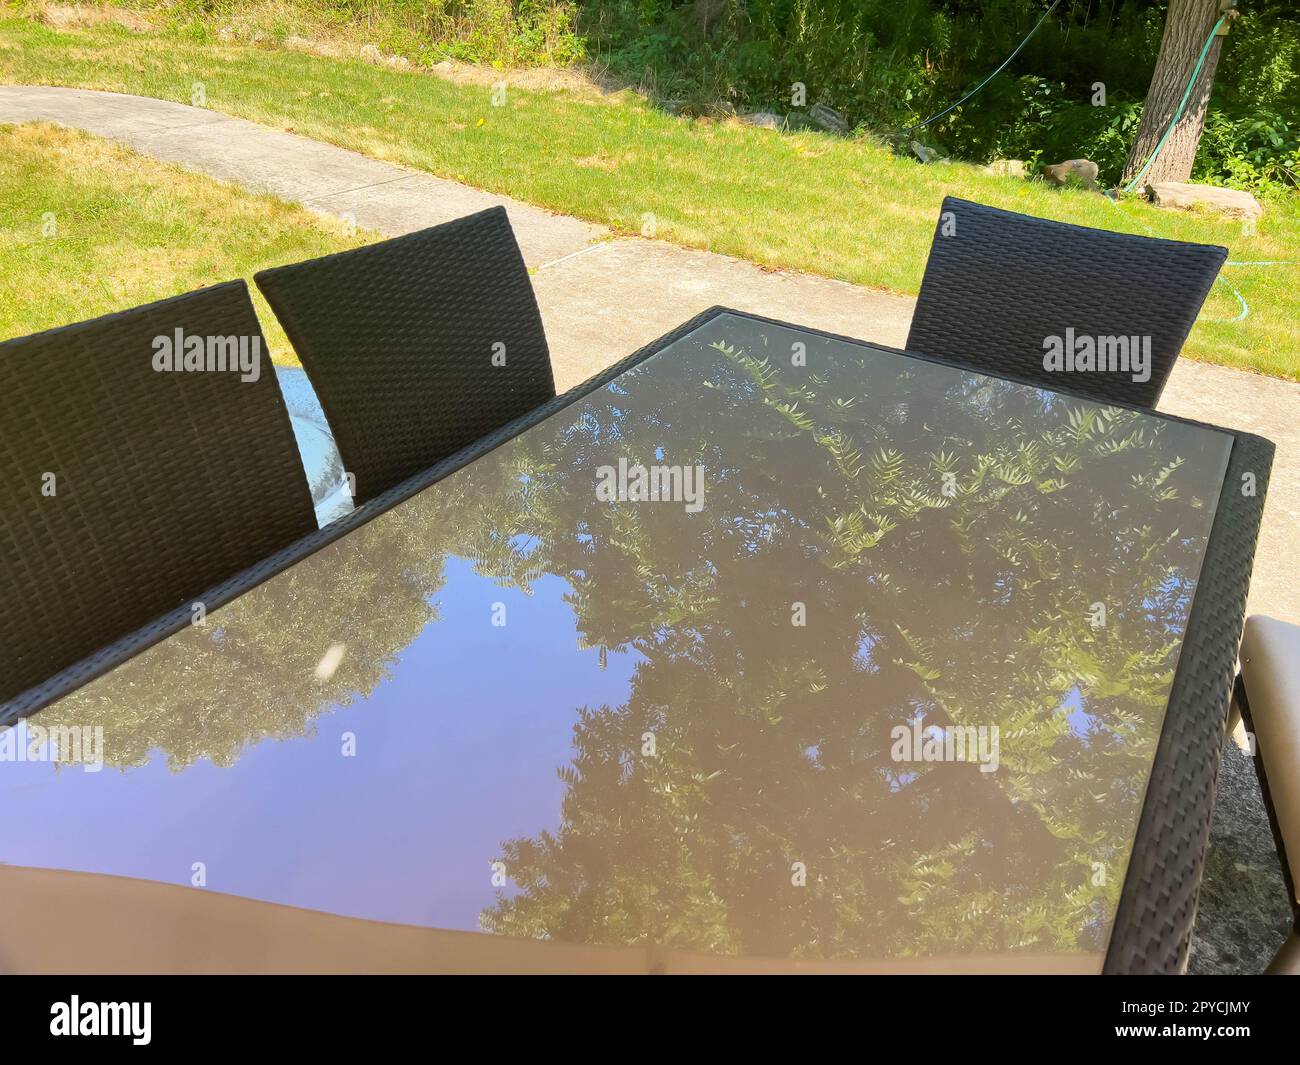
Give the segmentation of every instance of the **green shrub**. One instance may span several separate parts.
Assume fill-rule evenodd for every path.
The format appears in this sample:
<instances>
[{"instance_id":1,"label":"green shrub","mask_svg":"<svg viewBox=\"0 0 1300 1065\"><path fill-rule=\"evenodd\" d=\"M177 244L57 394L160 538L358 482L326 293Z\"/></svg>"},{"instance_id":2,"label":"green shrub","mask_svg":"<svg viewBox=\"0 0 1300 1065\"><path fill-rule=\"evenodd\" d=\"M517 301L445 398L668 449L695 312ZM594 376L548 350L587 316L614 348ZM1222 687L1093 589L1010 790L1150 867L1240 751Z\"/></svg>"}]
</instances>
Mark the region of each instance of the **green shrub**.
<instances>
[{"instance_id":1,"label":"green shrub","mask_svg":"<svg viewBox=\"0 0 1300 1065\"><path fill-rule=\"evenodd\" d=\"M1293 125L1281 114L1259 110L1247 115L1234 116L1228 112L1217 110L1208 115L1193 174L1195 180L1275 194L1300 185L1300 129Z\"/></svg>"},{"instance_id":2,"label":"green shrub","mask_svg":"<svg viewBox=\"0 0 1300 1065\"><path fill-rule=\"evenodd\" d=\"M972 162L1012 156L1036 163L1086 156L1098 163L1104 183L1118 182L1137 123L1163 32L1166 4L1149 0L1064 0L1008 68L965 105L918 133L910 128L973 90L1022 41L1051 0L105 0L148 9L200 39L212 39L219 26L242 39L296 35L376 43L384 52L427 63L449 58L500 66L565 65L589 58L690 113L710 112L723 102L742 108L790 112L795 83L805 86L807 104L825 103L846 114L850 126L881 135L908 134ZM1300 113L1300 16L1291 0L1256 0L1236 23L1223 51L1194 178L1270 193L1296 187L1298 129L1292 116ZM1096 84L1105 85L1106 106L1091 105Z\"/></svg>"},{"instance_id":3,"label":"green shrub","mask_svg":"<svg viewBox=\"0 0 1300 1065\"><path fill-rule=\"evenodd\" d=\"M852 125L883 135L905 131L975 88L1021 41L1045 10L1049 0L987 0L963 4L925 0L582 0L580 28L591 50L616 72L701 111L720 99L748 108L789 111L791 84L804 83L809 103L824 102L844 112ZM1009 67L969 102L915 136L969 161L1011 156L1032 162L1087 157L1098 163L1104 182L1118 182L1137 124L1163 32L1165 7L1162 3L1063 3ZM1296 180L1296 134L1283 116L1300 112L1300 16L1285 3L1265 3L1238 20L1224 52L1194 178L1265 191L1294 187ZM1095 84L1105 85L1106 106L1092 106Z\"/></svg>"},{"instance_id":4,"label":"green shrub","mask_svg":"<svg viewBox=\"0 0 1300 1065\"><path fill-rule=\"evenodd\" d=\"M584 43L576 30L575 0L104 0L119 6L131 6L151 13L155 21L165 23L194 40L214 40L219 29L239 40L281 40L292 35L318 40L376 44L384 53L426 63L452 58L498 66L565 66L586 58Z\"/></svg>"}]
</instances>

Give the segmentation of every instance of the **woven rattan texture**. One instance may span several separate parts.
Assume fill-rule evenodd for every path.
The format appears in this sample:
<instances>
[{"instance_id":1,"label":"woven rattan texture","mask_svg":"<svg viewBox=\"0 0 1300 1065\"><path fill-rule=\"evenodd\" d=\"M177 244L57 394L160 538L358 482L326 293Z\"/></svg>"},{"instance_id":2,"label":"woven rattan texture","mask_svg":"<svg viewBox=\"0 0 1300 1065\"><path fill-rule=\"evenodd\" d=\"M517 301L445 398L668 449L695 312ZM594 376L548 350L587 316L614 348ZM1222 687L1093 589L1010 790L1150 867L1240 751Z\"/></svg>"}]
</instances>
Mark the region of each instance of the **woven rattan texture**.
<instances>
[{"instance_id":1,"label":"woven rattan texture","mask_svg":"<svg viewBox=\"0 0 1300 1065\"><path fill-rule=\"evenodd\" d=\"M288 417L245 284L240 281L0 344L0 376L7 408L0 444L0 698L6 700L299 538L316 526L312 502ZM260 347L259 377L248 382L232 371L160 372L154 369L154 337L174 338L178 328L188 337L243 337Z\"/></svg>"},{"instance_id":2,"label":"woven rattan texture","mask_svg":"<svg viewBox=\"0 0 1300 1065\"><path fill-rule=\"evenodd\" d=\"M261 272L255 278L283 326L317 392L347 468L355 477L355 500L364 502L554 397L554 382L542 323L524 262L503 208L496 207L427 230L315 260Z\"/></svg>"},{"instance_id":3,"label":"woven rattan texture","mask_svg":"<svg viewBox=\"0 0 1300 1065\"><path fill-rule=\"evenodd\" d=\"M907 350L956 362L990 374L1011 376L1097 400L1154 408L1166 379L1228 252L1223 248L1098 230L1026 216L950 197L944 199L906 345ZM1063 337L1069 327L1080 337L1151 337L1150 380L1137 383L1130 372L1115 371L1052 372L1044 369L1045 337Z\"/></svg>"},{"instance_id":4,"label":"woven rattan texture","mask_svg":"<svg viewBox=\"0 0 1300 1065\"><path fill-rule=\"evenodd\" d=\"M1215 789L1258 532L1275 446L1269 441L1245 434L1237 434L1197 587L1107 957L1106 972L1178 973L1186 963L1211 821Z\"/></svg>"}]
</instances>

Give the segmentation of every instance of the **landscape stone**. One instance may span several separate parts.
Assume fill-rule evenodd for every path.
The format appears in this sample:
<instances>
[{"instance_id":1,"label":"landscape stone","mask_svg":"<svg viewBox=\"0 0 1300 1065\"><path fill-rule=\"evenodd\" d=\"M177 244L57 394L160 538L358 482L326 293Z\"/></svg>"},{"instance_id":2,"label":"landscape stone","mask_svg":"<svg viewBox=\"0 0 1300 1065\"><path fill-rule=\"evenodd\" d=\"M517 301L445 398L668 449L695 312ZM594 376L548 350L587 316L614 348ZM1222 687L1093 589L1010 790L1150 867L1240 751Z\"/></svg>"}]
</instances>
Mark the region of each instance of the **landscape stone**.
<instances>
[{"instance_id":1,"label":"landscape stone","mask_svg":"<svg viewBox=\"0 0 1300 1065\"><path fill-rule=\"evenodd\" d=\"M940 153L935 149L914 140L910 142L910 146L913 153L922 163L928 164L942 161Z\"/></svg>"},{"instance_id":2,"label":"landscape stone","mask_svg":"<svg viewBox=\"0 0 1300 1065\"><path fill-rule=\"evenodd\" d=\"M1193 183L1168 181L1152 183L1146 186L1146 195L1156 206L1165 208L1188 209L1198 206L1206 207L1227 217L1254 221L1263 215L1263 207L1251 193L1246 191Z\"/></svg>"},{"instance_id":3,"label":"landscape stone","mask_svg":"<svg viewBox=\"0 0 1300 1065\"><path fill-rule=\"evenodd\" d=\"M842 135L849 133L849 126L847 120L838 112L824 104L815 104L809 110L808 114L813 121L827 131Z\"/></svg>"},{"instance_id":4,"label":"landscape stone","mask_svg":"<svg viewBox=\"0 0 1300 1065\"><path fill-rule=\"evenodd\" d=\"M1073 181L1090 188L1096 188L1096 181L1099 171L1097 164L1087 159L1071 159L1058 164L1043 166L1043 172L1047 181L1058 186L1063 186Z\"/></svg>"},{"instance_id":5,"label":"landscape stone","mask_svg":"<svg viewBox=\"0 0 1300 1065\"><path fill-rule=\"evenodd\" d=\"M994 175L1011 177L1024 179L1028 177L1028 167L1024 160L999 160L991 161L986 168L987 172Z\"/></svg>"}]
</instances>

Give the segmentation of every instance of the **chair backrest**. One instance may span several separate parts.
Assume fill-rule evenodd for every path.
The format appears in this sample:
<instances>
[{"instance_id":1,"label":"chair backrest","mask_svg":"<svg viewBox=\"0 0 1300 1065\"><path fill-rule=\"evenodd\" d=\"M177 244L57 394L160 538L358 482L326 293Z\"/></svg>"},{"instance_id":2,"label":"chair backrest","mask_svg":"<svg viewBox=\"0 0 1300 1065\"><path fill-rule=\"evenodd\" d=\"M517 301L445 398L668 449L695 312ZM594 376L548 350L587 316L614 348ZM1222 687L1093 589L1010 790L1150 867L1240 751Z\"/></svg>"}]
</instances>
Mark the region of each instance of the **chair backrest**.
<instances>
[{"instance_id":1,"label":"chair backrest","mask_svg":"<svg viewBox=\"0 0 1300 1065\"><path fill-rule=\"evenodd\" d=\"M496 207L446 224L346 252L259 273L255 279L287 333L317 393L355 487L357 505L554 397L555 387L542 322L525 265L503 207Z\"/></svg>"},{"instance_id":2,"label":"chair backrest","mask_svg":"<svg viewBox=\"0 0 1300 1065\"><path fill-rule=\"evenodd\" d=\"M1226 248L1110 232L1035 218L950 197L944 199L906 345L908 350L1096 398L1153 407L1226 255Z\"/></svg>"},{"instance_id":3,"label":"chair backrest","mask_svg":"<svg viewBox=\"0 0 1300 1065\"><path fill-rule=\"evenodd\" d=\"M291 427L247 288L239 280L138 308L0 343L0 392L5 402L0 456L0 702L13 697L96 650L187 601L316 528L311 499ZM215 368L242 359L244 370Z\"/></svg>"}]
</instances>

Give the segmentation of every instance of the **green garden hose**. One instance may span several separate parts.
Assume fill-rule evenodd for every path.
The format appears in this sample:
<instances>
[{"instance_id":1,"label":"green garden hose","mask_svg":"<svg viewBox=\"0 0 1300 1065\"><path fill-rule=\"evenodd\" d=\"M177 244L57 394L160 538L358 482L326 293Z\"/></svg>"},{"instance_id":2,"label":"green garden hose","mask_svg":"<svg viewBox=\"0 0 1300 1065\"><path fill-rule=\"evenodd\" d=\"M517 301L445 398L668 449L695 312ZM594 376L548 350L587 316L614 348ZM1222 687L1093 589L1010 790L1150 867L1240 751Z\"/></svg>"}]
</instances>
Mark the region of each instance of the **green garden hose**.
<instances>
[{"instance_id":1,"label":"green garden hose","mask_svg":"<svg viewBox=\"0 0 1300 1065\"><path fill-rule=\"evenodd\" d=\"M1228 17L1225 13L1216 22L1202 49L1185 91L1164 134L1160 139L1151 155L1136 176L1122 191L1128 193L1134 191L1148 171L1165 145L1182 115L1197 79L1202 69L1215 36Z\"/></svg>"}]
</instances>

